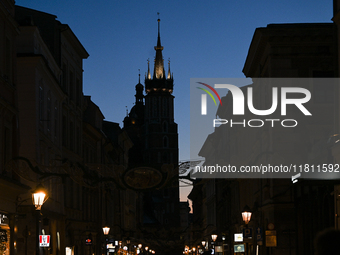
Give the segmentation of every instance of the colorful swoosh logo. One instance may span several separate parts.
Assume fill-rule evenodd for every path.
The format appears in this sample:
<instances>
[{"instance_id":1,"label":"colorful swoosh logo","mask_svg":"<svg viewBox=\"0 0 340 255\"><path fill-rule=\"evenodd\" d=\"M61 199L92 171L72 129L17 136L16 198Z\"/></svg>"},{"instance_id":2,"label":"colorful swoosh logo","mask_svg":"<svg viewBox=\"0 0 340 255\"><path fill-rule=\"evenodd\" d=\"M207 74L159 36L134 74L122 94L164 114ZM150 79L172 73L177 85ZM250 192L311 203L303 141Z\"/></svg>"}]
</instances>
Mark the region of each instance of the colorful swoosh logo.
<instances>
[{"instance_id":1,"label":"colorful swoosh logo","mask_svg":"<svg viewBox=\"0 0 340 255\"><path fill-rule=\"evenodd\" d=\"M201 82L196 82L203 85L207 87L212 91L213 91L215 95L216 95L219 100L219 101L222 106L222 102L220 97L215 89L209 85ZM206 89L198 87L197 88L202 90L206 92L206 93L210 95L210 96L213 100L215 104L216 105L217 105L216 101L214 97L211 92Z\"/></svg>"}]
</instances>

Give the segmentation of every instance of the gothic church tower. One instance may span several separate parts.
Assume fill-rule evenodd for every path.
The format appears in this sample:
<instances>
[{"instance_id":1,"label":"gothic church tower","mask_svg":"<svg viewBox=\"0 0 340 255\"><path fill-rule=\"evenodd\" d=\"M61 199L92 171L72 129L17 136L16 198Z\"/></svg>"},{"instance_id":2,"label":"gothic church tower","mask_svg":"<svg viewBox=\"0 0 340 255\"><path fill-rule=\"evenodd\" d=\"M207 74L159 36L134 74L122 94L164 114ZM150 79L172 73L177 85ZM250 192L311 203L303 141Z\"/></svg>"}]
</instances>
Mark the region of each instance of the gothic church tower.
<instances>
[{"instance_id":1,"label":"gothic church tower","mask_svg":"<svg viewBox=\"0 0 340 255\"><path fill-rule=\"evenodd\" d=\"M149 245L164 255L179 254L182 250L182 242L180 238L180 208L178 166L178 136L177 125L174 120L174 102L173 89L174 85L173 76L170 71L170 60L167 73L165 72L160 33L160 19L158 19L158 31L157 44L154 48L156 52L153 73L150 70L150 64L148 60L148 68L143 86L140 81L136 84L135 104L125 118L123 130L133 144L128 153L128 166L121 175L121 179L126 188L136 190L136 211L131 213L135 218L135 235Z\"/></svg>"},{"instance_id":2,"label":"gothic church tower","mask_svg":"<svg viewBox=\"0 0 340 255\"><path fill-rule=\"evenodd\" d=\"M145 76L145 87L139 82L136 86L136 101L129 114L124 120L124 128L133 143L133 147L129 151L129 166L123 178L127 185L133 189L140 191L141 202L140 224L147 228L158 226L157 229L163 229L169 234L169 238L173 238L170 230L179 227L179 203L178 162L178 136L177 125L174 120L174 115L173 76L170 71L170 60L167 73L164 71L164 62L162 52L163 48L160 37L160 19L158 19L158 30L157 45L154 47L156 52L153 75L151 74L150 67L150 63L148 60L148 70Z\"/></svg>"},{"instance_id":3,"label":"gothic church tower","mask_svg":"<svg viewBox=\"0 0 340 255\"><path fill-rule=\"evenodd\" d=\"M145 99L145 149L144 160L148 163L156 163L160 165L165 164L173 164L176 169L178 162L178 140L177 125L174 121L174 96L172 95L174 83L173 76L170 71L170 62L169 60L167 76L164 67L164 62L162 54L163 46L161 45L160 32L160 19L158 19L158 31L157 46L154 47L156 52L153 76L151 79L150 67L148 62L148 71L145 80L145 90L146 94Z\"/></svg>"}]
</instances>

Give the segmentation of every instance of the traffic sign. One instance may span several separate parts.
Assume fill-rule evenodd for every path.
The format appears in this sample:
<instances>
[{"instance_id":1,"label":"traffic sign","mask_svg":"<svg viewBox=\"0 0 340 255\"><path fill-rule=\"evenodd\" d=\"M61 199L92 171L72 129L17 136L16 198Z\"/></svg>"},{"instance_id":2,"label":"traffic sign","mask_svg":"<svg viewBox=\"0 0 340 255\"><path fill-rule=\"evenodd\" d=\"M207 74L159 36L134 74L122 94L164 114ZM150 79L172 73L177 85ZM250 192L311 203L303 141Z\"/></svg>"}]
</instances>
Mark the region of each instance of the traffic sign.
<instances>
[{"instance_id":1,"label":"traffic sign","mask_svg":"<svg viewBox=\"0 0 340 255\"><path fill-rule=\"evenodd\" d=\"M243 230L243 234L244 238L252 238L252 228L244 228Z\"/></svg>"},{"instance_id":2,"label":"traffic sign","mask_svg":"<svg viewBox=\"0 0 340 255\"><path fill-rule=\"evenodd\" d=\"M256 230L256 234L257 240L258 242L263 241L263 233L262 228L258 227Z\"/></svg>"}]
</instances>

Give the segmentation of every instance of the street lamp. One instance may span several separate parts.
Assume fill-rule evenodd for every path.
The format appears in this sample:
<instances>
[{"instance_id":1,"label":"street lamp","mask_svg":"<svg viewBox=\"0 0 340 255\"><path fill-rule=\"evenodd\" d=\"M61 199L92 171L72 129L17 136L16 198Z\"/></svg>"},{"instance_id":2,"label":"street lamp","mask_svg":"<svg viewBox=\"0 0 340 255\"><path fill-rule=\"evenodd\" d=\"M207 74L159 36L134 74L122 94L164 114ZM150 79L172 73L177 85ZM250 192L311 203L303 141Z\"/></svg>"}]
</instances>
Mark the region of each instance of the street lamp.
<instances>
[{"instance_id":1,"label":"street lamp","mask_svg":"<svg viewBox=\"0 0 340 255\"><path fill-rule=\"evenodd\" d=\"M213 234L211 235L212 243L212 248L214 251L214 255L215 253L215 246L214 245L217 238L217 234Z\"/></svg>"},{"instance_id":2,"label":"street lamp","mask_svg":"<svg viewBox=\"0 0 340 255\"><path fill-rule=\"evenodd\" d=\"M247 226L250 221L252 213L249 207L246 205L243 210L242 213L242 218L245 223L246 227L247 227ZM248 243L246 243L246 254L249 254L248 249Z\"/></svg>"},{"instance_id":3,"label":"street lamp","mask_svg":"<svg viewBox=\"0 0 340 255\"><path fill-rule=\"evenodd\" d=\"M36 188L32 193L32 201L36 209L36 234L36 255L39 255L40 253L40 249L39 244L40 246L39 239L40 228L41 216L41 208L44 203L47 199L48 198L47 193L47 192L42 185L43 184L38 184Z\"/></svg>"},{"instance_id":4,"label":"street lamp","mask_svg":"<svg viewBox=\"0 0 340 255\"><path fill-rule=\"evenodd\" d=\"M242 213L242 218L246 225L248 225L248 224L250 221L252 213L249 207L246 205L243 210Z\"/></svg>"},{"instance_id":5,"label":"street lamp","mask_svg":"<svg viewBox=\"0 0 340 255\"><path fill-rule=\"evenodd\" d=\"M105 255L107 254L107 244L106 240L108 233L109 235L110 228L107 226L106 226L102 228L103 230L105 242Z\"/></svg>"},{"instance_id":6,"label":"street lamp","mask_svg":"<svg viewBox=\"0 0 340 255\"><path fill-rule=\"evenodd\" d=\"M106 226L104 227L103 228L103 232L106 237L109 233L110 229L111 228Z\"/></svg>"},{"instance_id":7,"label":"street lamp","mask_svg":"<svg viewBox=\"0 0 340 255\"><path fill-rule=\"evenodd\" d=\"M32 199L34 206L35 204L36 210L41 210L41 208L44 203L47 199L48 198L47 193L47 192L41 184L38 184L36 188L32 193Z\"/></svg>"},{"instance_id":8,"label":"street lamp","mask_svg":"<svg viewBox=\"0 0 340 255\"><path fill-rule=\"evenodd\" d=\"M205 248L206 242L207 241L203 240L201 242L203 247Z\"/></svg>"}]
</instances>

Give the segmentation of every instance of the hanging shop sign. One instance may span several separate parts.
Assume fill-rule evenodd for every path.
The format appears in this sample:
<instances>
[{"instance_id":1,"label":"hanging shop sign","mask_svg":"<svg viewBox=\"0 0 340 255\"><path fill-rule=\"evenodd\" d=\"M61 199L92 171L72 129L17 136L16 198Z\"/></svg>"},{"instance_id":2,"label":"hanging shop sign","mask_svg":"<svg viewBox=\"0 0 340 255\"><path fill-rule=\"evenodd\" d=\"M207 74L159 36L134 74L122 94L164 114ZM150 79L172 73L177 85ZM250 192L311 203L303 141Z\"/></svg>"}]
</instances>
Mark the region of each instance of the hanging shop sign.
<instances>
[{"instance_id":1,"label":"hanging shop sign","mask_svg":"<svg viewBox=\"0 0 340 255\"><path fill-rule=\"evenodd\" d=\"M239 245L234 245L234 253L244 253L245 251L244 244L237 244Z\"/></svg>"},{"instance_id":2,"label":"hanging shop sign","mask_svg":"<svg viewBox=\"0 0 340 255\"><path fill-rule=\"evenodd\" d=\"M162 185L165 180L166 176L163 176L162 172L156 169L157 168L147 167L136 167L138 168L129 169L125 172L123 174L123 183L128 187L132 189L139 190L143 190L155 188L156 188Z\"/></svg>"},{"instance_id":3,"label":"hanging shop sign","mask_svg":"<svg viewBox=\"0 0 340 255\"><path fill-rule=\"evenodd\" d=\"M92 239L91 238L87 238L85 241L86 245L92 245Z\"/></svg>"},{"instance_id":4,"label":"hanging shop sign","mask_svg":"<svg viewBox=\"0 0 340 255\"><path fill-rule=\"evenodd\" d=\"M50 247L50 235L39 235L39 246L42 247Z\"/></svg>"},{"instance_id":5,"label":"hanging shop sign","mask_svg":"<svg viewBox=\"0 0 340 255\"><path fill-rule=\"evenodd\" d=\"M277 242L276 231L274 230L268 230L270 231L266 231L266 246L269 247L275 247L277 246Z\"/></svg>"},{"instance_id":6,"label":"hanging shop sign","mask_svg":"<svg viewBox=\"0 0 340 255\"><path fill-rule=\"evenodd\" d=\"M237 242L243 242L243 233L235 233L234 236L234 241Z\"/></svg>"}]
</instances>

